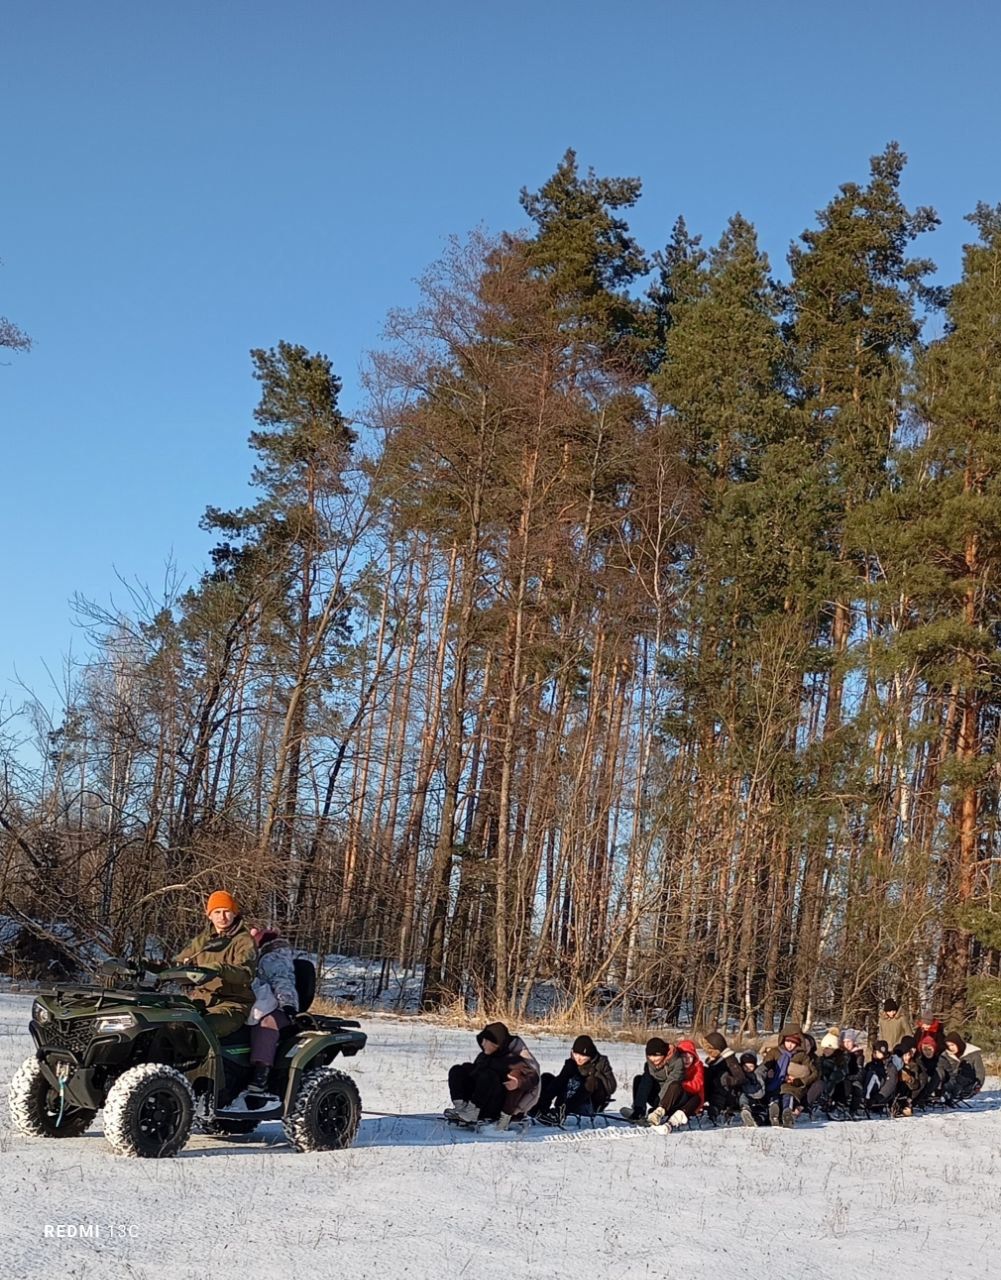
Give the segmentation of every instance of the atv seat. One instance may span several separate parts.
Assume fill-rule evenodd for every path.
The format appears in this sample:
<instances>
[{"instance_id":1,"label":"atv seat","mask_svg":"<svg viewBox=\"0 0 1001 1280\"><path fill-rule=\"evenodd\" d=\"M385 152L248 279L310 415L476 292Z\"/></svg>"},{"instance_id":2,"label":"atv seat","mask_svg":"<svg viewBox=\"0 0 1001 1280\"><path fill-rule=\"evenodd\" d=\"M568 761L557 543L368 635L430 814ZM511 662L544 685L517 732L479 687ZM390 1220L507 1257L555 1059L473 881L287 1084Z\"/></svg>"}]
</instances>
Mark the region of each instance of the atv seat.
<instances>
[{"instance_id":1,"label":"atv seat","mask_svg":"<svg viewBox=\"0 0 1001 1280\"><path fill-rule=\"evenodd\" d=\"M251 1028L245 1025L223 1037L218 1041L225 1052L226 1048L231 1050L236 1049L249 1048L250 1044Z\"/></svg>"}]
</instances>

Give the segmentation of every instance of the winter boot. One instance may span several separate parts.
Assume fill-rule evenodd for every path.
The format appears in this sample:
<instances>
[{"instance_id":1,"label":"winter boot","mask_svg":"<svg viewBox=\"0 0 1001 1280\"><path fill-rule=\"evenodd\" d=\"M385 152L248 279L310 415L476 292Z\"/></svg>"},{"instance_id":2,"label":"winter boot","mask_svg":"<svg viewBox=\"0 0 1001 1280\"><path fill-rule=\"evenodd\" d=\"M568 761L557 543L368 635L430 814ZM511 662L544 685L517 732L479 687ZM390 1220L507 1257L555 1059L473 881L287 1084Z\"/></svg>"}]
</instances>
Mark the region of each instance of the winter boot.
<instances>
[{"instance_id":1,"label":"winter boot","mask_svg":"<svg viewBox=\"0 0 1001 1280\"><path fill-rule=\"evenodd\" d=\"M740 1109L740 1116L742 1124L746 1127L757 1127L757 1123L750 1108L745 1106Z\"/></svg>"},{"instance_id":2,"label":"winter boot","mask_svg":"<svg viewBox=\"0 0 1001 1280\"><path fill-rule=\"evenodd\" d=\"M781 1122L781 1110L779 1101L774 1099L768 1103L768 1113L770 1126L779 1126Z\"/></svg>"},{"instance_id":3,"label":"winter boot","mask_svg":"<svg viewBox=\"0 0 1001 1280\"><path fill-rule=\"evenodd\" d=\"M668 1119L668 1123L671 1129L676 1130L687 1127L689 1119L687 1113L680 1109L673 1112Z\"/></svg>"},{"instance_id":4,"label":"winter boot","mask_svg":"<svg viewBox=\"0 0 1001 1280\"><path fill-rule=\"evenodd\" d=\"M625 1120L631 1122L635 1122L641 1118L639 1114L632 1106L625 1106L620 1108L619 1115Z\"/></svg>"},{"instance_id":5,"label":"winter boot","mask_svg":"<svg viewBox=\"0 0 1001 1280\"><path fill-rule=\"evenodd\" d=\"M270 1069L267 1065L255 1064L252 1071L251 1079L246 1091L248 1095L269 1095L270 1091L268 1085Z\"/></svg>"},{"instance_id":6,"label":"winter boot","mask_svg":"<svg viewBox=\"0 0 1001 1280\"><path fill-rule=\"evenodd\" d=\"M791 1129L795 1127L796 1113L792 1107L788 1107L782 1110L781 1120L782 1128Z\"/></svg>"}]
</instances>

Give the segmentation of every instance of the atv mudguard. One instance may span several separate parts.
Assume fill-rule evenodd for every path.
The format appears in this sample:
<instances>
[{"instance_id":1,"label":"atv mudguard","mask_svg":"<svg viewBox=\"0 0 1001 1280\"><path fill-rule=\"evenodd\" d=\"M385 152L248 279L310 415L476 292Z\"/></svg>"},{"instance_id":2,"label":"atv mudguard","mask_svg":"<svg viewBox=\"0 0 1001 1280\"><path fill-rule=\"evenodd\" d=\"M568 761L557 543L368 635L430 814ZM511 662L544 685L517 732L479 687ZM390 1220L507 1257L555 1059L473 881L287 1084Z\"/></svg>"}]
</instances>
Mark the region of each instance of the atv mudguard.
<instances>
[{"instance_id":1,"label":"atv mudguard","mask_svg":"<svg viewBox=\"0 0 1001 1280\"><path fill-rule=\"evenodd\" d=\"M340 1025L334 1030L311 1029L301 1034L286 1048L284 1055L287 1064L288 1076L284 1099L286 1113L292 1106L305 1074L315 1067L329 1065L338 1055L353 1056L363 1048L367 1040L366 1034L356 1029L357 1023L349 1025Z\"/></svg>"}]
</instances>

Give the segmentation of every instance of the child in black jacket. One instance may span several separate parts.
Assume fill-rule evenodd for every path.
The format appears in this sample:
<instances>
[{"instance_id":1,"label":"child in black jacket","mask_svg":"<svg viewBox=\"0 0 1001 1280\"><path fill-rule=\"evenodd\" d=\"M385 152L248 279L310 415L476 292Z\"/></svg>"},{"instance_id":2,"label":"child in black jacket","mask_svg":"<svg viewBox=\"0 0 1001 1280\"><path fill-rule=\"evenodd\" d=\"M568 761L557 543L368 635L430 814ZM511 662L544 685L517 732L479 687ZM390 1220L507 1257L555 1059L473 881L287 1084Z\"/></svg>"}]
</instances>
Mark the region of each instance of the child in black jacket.
<instances>
[{"instance_id":1,"label":"child in black jacket","mask_svg":"<svg viewBox=\"0 0 1001 1280\"><path fill-rule=\"evenodd\" d=\"M616 1080L608 1058L599 1052L591 1037L581 1034L573 1043L570 1056L566 1060L559 1074L543 1073L539 1103L533 1114L542 1124L561 1124L567 1115L592 1116L604 1110L616 1090Z\"/></svg>"}]
</instances>

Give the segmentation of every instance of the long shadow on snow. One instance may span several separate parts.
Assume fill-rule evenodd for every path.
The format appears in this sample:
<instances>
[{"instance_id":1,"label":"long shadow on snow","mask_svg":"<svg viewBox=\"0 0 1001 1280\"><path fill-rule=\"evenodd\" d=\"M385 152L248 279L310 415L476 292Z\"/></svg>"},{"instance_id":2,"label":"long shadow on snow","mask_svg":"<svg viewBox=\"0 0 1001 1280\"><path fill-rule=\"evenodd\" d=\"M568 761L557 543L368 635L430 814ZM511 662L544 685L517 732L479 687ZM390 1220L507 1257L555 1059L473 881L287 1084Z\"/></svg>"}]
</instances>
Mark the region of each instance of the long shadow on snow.
<instances>
[{"instance_id":1,"label":"long shadow on snow","mask_svg":"<svg viewBox=\"0 0 1001 1280\"><path fill-rule=\"evenodd\" d=\"M614 1133L641 1135L644 1131L613 1122L605 1126L569 1126L563 1130L537 1125L505 1135L490 1136L449 1125L442 1117L429 1116L425 1117L409 1116L368 1117L363 1119L354 1147L444 1147L474 1144L487 1147L508 1143L537 1144L577 1138L585 1139L593 1134L597 1137Z\"/></svg>"}]
</instances>

